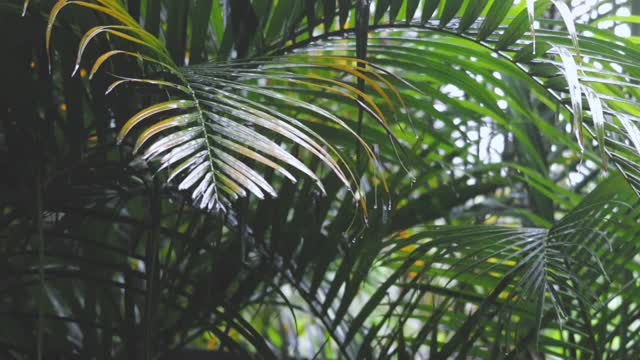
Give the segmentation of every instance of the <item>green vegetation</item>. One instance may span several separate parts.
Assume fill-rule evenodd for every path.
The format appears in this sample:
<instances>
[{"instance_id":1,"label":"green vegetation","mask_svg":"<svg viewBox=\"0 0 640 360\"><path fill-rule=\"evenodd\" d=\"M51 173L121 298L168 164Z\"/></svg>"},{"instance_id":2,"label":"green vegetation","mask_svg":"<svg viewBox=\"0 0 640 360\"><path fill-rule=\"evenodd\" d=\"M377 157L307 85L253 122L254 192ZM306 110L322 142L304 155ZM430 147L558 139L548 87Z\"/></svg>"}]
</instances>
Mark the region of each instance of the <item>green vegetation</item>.
<instances>
[{"instance_id":1,"label":"green vegetation","mask_svg":"<svg viewBox=\"0 0 640 360\"><path fill-rule=\"evenodd\" d=\"M151 359L224 358L381 359L637 359L640 355L640 127L640 16L639 0L81 0L0 0L0 34L5 52L0 61L0 297L0 359Z\"/></svg>"}]
</instances>

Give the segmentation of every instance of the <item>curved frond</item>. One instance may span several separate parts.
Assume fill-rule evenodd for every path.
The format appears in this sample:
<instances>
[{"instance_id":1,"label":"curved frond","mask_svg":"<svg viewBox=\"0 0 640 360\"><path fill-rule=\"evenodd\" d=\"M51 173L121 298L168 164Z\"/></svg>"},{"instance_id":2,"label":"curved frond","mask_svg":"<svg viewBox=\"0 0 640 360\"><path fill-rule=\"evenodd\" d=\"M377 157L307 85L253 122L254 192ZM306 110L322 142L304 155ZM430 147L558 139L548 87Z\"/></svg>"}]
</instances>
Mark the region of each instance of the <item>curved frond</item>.
<instances>
[{"instance_id":1,"label":"curved frond","mask_svg":"<svg viewBox=\"0 0 640 360\"><path fill-rule=\"evenodd\" d=\"M169 179L182 178L178 183L179 189L192 189L194 201L209 209L222 209L227 197L234 199L251 193L261 199L266 194L276 197L276 192L260 173L243 163L249 159L279 172L295 182L295 178L286 168L294 168L315 180L319 187L324 191L319 179L309 167L291 153L291 147L300 147L320 160L350 189L356 179L349 169L349 159L343 158L335 148L287 110L281 110L289 107L304 112L306 121L331 123L350 132L365 150L369 158L375 161L375 154L360 137L339 115L296 96L297 92L308 89L327 93L363 110L385 129L391 141L395 141L385 114L371 97L348 83L348 78L355 77L374 87L376 94L383 97L387 106L393 108L394 104L387 93L396 91L387 79L389 73L375 68L362 68L358 59L294 54L245 62L217 63L205 65L179 67L174 64L163 44L137 24L123 7L114 1L82 2L59 0L52 10L47 29L47 48L50 43L52 27L61 9L70 3L105 13L121 24L97 26L87 31L80 42L74 72L78 70L86 47L100 34L110 34L147 50L136 53L119 49L111 50L98 57L92 67L89 77L92 78L101 66L114 55L123 54L135 57L151 66L156 65L172 73L170 79L137 79L125 77L109 86L107 93L126 83L157 85L181 91L169 96L169 100L152 105L136 113L122 126L117 141L122 142L132 129L148 124L135 143L134 153L144 146L148 147L143 156L145 160L158 160L160 169L170 169ZM286 147L274 139L284 139Z\"/></svg>"},{"instance_id":2,"label":"curved frond","mask_svg":"<svg viewBox=\"0 0 640 360\"><path fill-rule=\"evenodd\" d=\"M439 74L440 70L450 72L448 64L459 66L451 82L472 96L482 96L480 87L473 87L473 76L480 70L511 74L528 82L538 96L558 113L568 111L580 153L593 140L601 155L603 169L607 169L607 161L612 161L636 190L640 190L640 169L635 164L640 158L634 144L637 113L636 63L638 54L632 41L588 25L576 24L570 9L563 1L539 0L513 5L511 1L480 2L476 5L465 8L463 2L447 1L436 11L437 2L428 2L404 24L395 22L397 15L385 13L391 3L382 1L375 3L378 15L369 27L368 60L401 71L403 79L424 91L424 76L433 78L445 85L448 81L446 73ZM347 56L355 56L357 28L345 28L315 37L321 39L338 35L350 36L350 40L334 40L313 45L314 38L291 46L302 51L316 51L320 49ZM481 104L492 112L491 117L499 119L501 111L497 106L495 96L479 97ZM559 12L560 20L549 20L539 16L552 6ZM535 18L541 25L535 32L532 22ZM484 64L478 63L478 55L485 58ZM483 116L487 110L473 110ZM584 130L590 136L585 140ZM432 87L432 93L439 91ZM556 108L556 101L562 107Z\"/></svg>"}]
</instances>

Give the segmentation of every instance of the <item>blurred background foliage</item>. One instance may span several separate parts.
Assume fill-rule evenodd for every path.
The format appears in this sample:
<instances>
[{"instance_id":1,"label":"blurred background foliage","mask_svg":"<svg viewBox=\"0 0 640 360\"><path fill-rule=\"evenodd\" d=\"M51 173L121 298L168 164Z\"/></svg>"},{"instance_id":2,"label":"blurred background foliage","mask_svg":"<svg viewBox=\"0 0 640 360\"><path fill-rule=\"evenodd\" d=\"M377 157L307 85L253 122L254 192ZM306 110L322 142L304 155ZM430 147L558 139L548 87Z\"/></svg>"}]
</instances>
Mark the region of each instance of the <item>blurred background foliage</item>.
<instances>
[{"instance_id":1,"label":"blurred background foliage","mask_svg":"<svg viewBox=\"0 0 640 360\"><path fill-rule=\"evenodd\" d=\"M0 169L0 359L336 358L636 359L640 354L639 258L640 110L637 103L640 80L640 0L114 0L0 0L0 31L4 53L0 60ZM132 154L140 146L145 156Z\"/></svg>"}]
</instances>

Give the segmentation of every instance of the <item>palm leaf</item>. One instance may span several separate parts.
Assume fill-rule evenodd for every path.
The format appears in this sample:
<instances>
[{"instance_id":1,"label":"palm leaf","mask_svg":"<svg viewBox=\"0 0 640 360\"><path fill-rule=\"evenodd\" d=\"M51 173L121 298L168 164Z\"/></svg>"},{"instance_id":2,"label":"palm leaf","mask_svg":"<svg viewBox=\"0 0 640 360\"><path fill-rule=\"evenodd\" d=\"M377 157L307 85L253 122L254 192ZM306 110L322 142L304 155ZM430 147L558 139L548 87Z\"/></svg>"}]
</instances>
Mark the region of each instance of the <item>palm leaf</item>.
<instances>
[{"instance_id":1,"label":"palm leaf","mask_svg":"<svg viewBox=\"0 0 640 360\"><path fill-rule=\"evenodd\" d=\"M176 80L131 79L125 78L112 84L107 92L126 82L159 85L180 90L180 94L170 96L170 100L150 106L133 115L123 126L118 136L119 143L139 123L148 123L152 117L157 121L141 134L136 143L135 152L144 144L149 146L143 157L147 160L159 160L160 169L170 168L169 180L183 176L178 186L181 190L192 189L194 201L209 209L224 209L223 204L229 204L227 197L233 199L246 196L248 191L260 198L264 197L263 190L275 197L275 191L258 172L243 164L241 159L247 157L277 170L293 179L289 172L272 160L280 161L315 179L322 190L319 179L307 166L261 132L265 130L305 149L320 159L349 187L355 178L350 172L344 173L345 160L334 160L339 155L332 146L299 121L273 107L265 107L234 94L241 93L256 94L271 104L281 103L311 112L315 121L330 121L349 131L364 147L368 156L373 159L373 152L342 119L328 111L298 98L271 90L259 82L291 84L290 92L311 88L329 92L352 101L355 107L363 109L381 125L387 127L386 117L372 99L343 80L331 80L353 75L375 86L377 93L381 95L392 105L386 92L396 89L384 89L376 83L386 86L391 84L383 78L388 75L373 68L365 72L352 64L359 62L349 58L292 55L249 62L222 63L178 68L171 59L168 51L157 39L142 28L117 1L78 2L77 4L109 15L122 24L94 27L85 33L80 44L74 72L79 68L85 48L99 34L109 34L148 48L147 55L121 50L112 50L101 55L92 66L90 78L105 61L118 54L133 56L147 63L169 70ZM47 30L47 48L50 43L52 27L61 9L74 2L60 0L52 9ZM314 69L300 74L296 69ZM393 139L391 131L387 129L389 136Z\"/></svg>"}]
</instances>

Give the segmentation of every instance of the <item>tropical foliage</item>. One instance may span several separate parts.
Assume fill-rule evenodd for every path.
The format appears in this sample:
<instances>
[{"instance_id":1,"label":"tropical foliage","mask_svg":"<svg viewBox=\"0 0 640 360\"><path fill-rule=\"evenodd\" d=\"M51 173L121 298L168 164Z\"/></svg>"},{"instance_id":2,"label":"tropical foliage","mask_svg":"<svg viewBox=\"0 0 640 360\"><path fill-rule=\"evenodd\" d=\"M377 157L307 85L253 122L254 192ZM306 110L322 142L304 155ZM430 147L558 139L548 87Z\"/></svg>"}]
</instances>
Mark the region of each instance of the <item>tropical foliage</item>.
<instances>
[{"instance_id":1,"label":"tropical foliage","mask_svg":"<svg viewBox=\"0 0 640 360\"><path fill-rule=\"evenodd\" d=\"M634 359L640 354L639 260L640 122L640 54L639 1L539 0L6 0L0 3L0 29L6 53L2 60L3 117L0 126L1 206L0 219L0 358L184 358L197 349L234 354L241 358L555 358Z\"/></svg>"}]
</instances>

